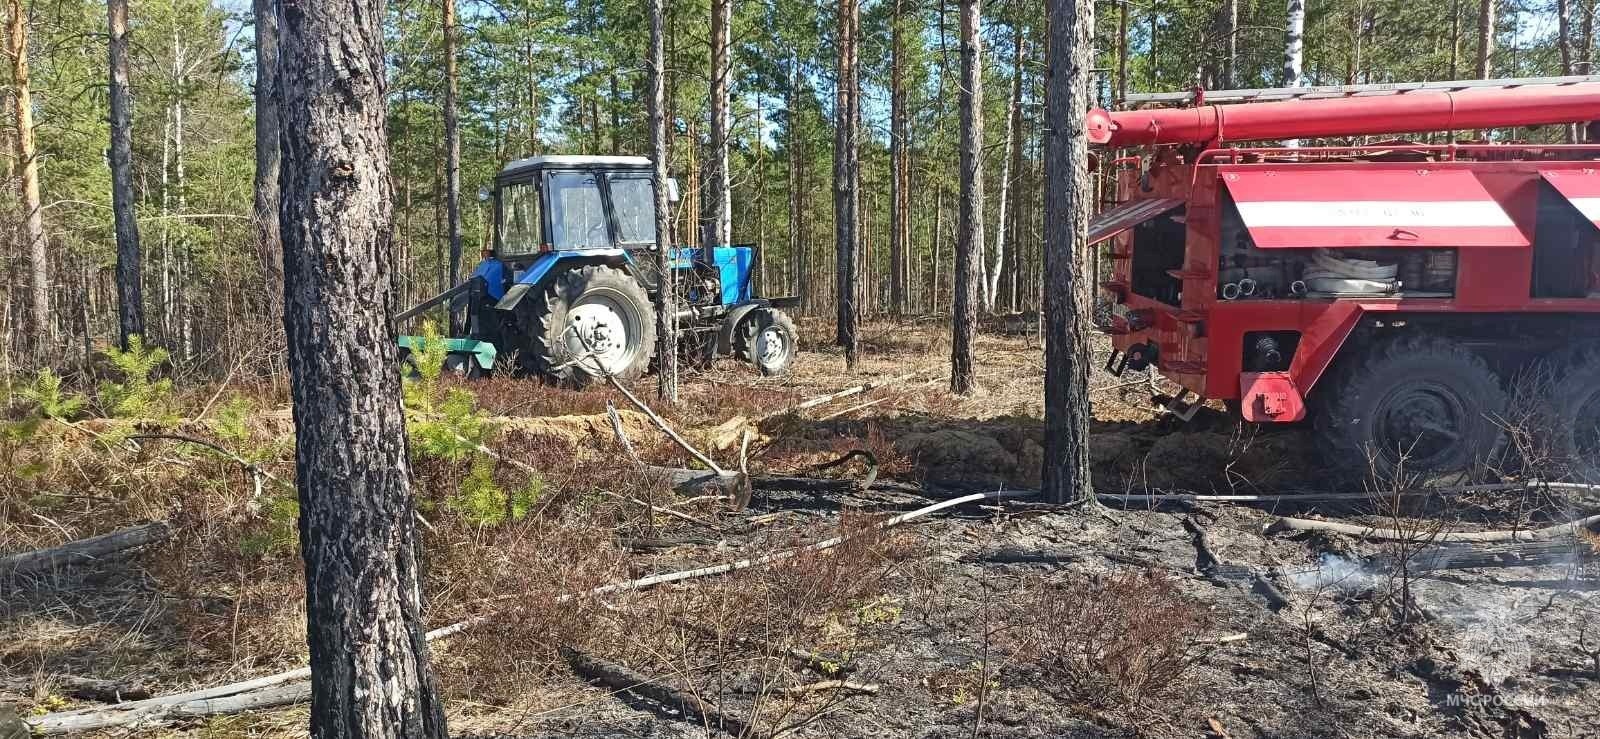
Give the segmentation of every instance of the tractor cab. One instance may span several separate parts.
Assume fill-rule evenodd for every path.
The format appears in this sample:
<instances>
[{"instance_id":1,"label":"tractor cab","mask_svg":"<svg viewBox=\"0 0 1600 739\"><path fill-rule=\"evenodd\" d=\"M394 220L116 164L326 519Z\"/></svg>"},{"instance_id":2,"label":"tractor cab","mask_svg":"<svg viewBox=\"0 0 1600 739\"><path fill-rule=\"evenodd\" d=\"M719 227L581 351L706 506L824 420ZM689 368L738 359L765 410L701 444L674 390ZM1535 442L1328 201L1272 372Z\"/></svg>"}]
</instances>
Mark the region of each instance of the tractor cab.
<instances>
[{"instance_id":1,"label":"tractor cab","mask_svg":"<svg viewBox=\"0 0 1600 739\"><path fill-rule=\"evenodd\" d=\"M493 235L482 260L465 282L396 316L402 322L439 305L449 304L452 328L447 365L467 375L484 374L505 363L500 357L514 352L517 371L579 382L608 373L629 379L645 372L653 352L656 332L652 298L664 283L657 269L654 175L652 161L644 156L536 156L510 163L495 177L493 189L479 195L493 206ZM777 301L754 297L753 278L759 268L759 249L751 245L717 245L710 248L673 246L667 260L674 277L678 325L688 344L706 353L742 354L768 374L786 369L797 345L793 322L776 308ZM678 202L676 181L668 180L668 202ZM401 337L402 346L415 350L418 337Z\"/></svg>"}]
</instances>

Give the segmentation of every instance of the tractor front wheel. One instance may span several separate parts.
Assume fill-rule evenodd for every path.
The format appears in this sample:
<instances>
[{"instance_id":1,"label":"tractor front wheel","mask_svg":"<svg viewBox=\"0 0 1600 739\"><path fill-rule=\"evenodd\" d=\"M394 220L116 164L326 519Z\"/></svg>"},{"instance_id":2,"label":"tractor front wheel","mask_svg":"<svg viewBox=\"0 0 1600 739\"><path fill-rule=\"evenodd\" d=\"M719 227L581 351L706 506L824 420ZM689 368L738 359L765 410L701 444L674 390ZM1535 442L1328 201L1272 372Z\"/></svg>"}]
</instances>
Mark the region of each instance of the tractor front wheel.
<instances>
[{"instance_id":1,"label":"tractor front wheel","mask_svg":"<svg viewBox=\"0 0 1600 739\"><path fill-rule=\"evenodd\" d=\"M1465 472L1492 456L1502 435L1501 418L1508 401L1499 378L1478 355L1457 343L1439 337L1417 336L1385 341L1350 359L1340 372L1317 387L1321 407L1316 421L1329 468L1370 474L1379 486L1402 485L1397 477L1414 475L1431 476Z\"/></svg>"},{"instance_id":2,"label":"tractor front wheel","mask_svg":"<svg viewBox=\"0 0 1600 739\"><path fill-rule=\"evenodd\" d=\"M592 265L563 272L550 283L543 297L528 316L527 331L534 368L560 382L582 385L608 374L622 380L633 380L648 369L656 338L653 311L647 293L639 283L622 270L602 265Z\"/></svg>"},{"instance_id":3,"label":"tractor front wheel","mask_svg":"<svg viewBox=\"0 0 1600 739\"><path fill-rule=\"evenodd\" d=\"M798 352L798 332L791 317L780 310L772 308L761 308L752 311L743 318L734 334L734 351L736 355L755 365L765 375L776 375L784 373L792 364Z\"/></svg>"}]
</instances>

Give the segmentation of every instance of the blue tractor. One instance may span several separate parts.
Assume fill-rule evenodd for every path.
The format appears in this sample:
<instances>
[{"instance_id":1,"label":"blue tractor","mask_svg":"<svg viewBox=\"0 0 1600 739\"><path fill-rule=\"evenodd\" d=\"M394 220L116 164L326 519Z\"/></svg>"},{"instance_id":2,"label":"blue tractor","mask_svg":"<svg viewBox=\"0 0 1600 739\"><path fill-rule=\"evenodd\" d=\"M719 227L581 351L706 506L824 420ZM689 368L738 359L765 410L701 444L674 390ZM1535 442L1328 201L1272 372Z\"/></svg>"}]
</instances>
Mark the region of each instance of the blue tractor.
<instances>
[{"instance_id":1,"label":"blue tractor","mask_svg":"<svg viewBox=\"0 0 1600 739\"><path fill-rule=\"evenodd\" d=\"M397 315L397 322L406 321L443 304L449 308L455 335L448 338L447 370L473 378L501 369L580 386L609 373L621 379L636 379L650 368L655 348L656 328L652 298L663 282L657 271L652 164L648 158L625 156L539 156L512 162L496 176L493 190L482 195L493 204L493 245L466 281ZM794 321L779 308L793 304L794 298L769 299L752 296L752 277L760 267L760 249L754 246L734 245L709 248L674 247L668 261L676 277L680 347L701 358L730 353L754 364L765 375L788 370L799 348ZM420 336L401 336L402 355L419 346ZM675 183L669 183L669 201L677 201Z\"/></svg>"}]
</instances>

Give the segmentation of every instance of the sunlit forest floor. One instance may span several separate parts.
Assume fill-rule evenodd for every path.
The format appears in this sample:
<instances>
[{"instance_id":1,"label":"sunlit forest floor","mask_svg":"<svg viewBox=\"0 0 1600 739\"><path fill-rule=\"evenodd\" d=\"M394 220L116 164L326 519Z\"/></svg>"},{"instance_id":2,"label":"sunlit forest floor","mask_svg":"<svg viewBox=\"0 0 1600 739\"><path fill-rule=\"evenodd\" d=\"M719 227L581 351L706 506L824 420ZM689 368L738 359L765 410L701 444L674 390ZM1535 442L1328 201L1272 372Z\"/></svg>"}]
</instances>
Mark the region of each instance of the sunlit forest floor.
<instances>
[{"instance_id":1,"label":"sunlit forest floor","mask_svg":"<svg viewBox=\"0 0 1600 739\"><path fill-rule=\"evenodd\" d=\"M1507 529L1566 519L1597 505L1578 493L1487 493L1435 498L1233 504L1199 501L1056 507L1033 502L981 501L879 532L873 522L966 492L1037 488L1042 449L1042 359L1030 320L991 321L978 345L980 392L960 400L947 393L948 323L935 319L866 325L862 360L848 372L824 321L803 322L804 350L790 376L765 379L732 360L685 371L682 402L662 415L726 468L744 462L752 476L837 479L838 484L770 484L743 501L677 492L629 462L604 415L610 402L646 463L696 467L610 387L568 390L510 378L412 389L414 480L422 517L430 627L486 616L484 625L433 643L433 659L455 735L695 737L728 735L671 707L574 676L563 649L591 654L717 706L764 737L1340 736L1582 736L1600 724L1600 575L1591 541L1533 565L1515 545L1485 550L1501 558L1490 567L1437 568L1439 527ZM279 480L293 479L292 429L283 379L236 376L227 385L93 392L83 408L35 383L14 401L0 446L0 550L19 553L158 519L172 524L172 538L139 552L0 582L0 701L26 716L95 705L73 688L75 678L100 678L156 696L305 666L303 579L295 548L295 503L291 490L200 444L139 435L162 432L216 443ZM1095 482L1101 493L1272 494L1332 487L1302 428L1247 430L1212 408L1186 424L1152 411L1153 379L1093 375ZM303 706L108 732L104 736L260 737L305 735L307 711ZM766 554L846 533L846 545L747 570L645 590L561 599L605 584ZM1417 532L1405 541L1371 542L1338 533L1267 531L1279 515L1334 519ZM878 476L863 490L863 459L818 469L856 448L871 453ZM873 381L886 384L798 411L800 401ZM458 433L480 440L498 459L449 442ZM471 412L448 400L458 387L471 390Z\"/></svg>"}]
</instances>

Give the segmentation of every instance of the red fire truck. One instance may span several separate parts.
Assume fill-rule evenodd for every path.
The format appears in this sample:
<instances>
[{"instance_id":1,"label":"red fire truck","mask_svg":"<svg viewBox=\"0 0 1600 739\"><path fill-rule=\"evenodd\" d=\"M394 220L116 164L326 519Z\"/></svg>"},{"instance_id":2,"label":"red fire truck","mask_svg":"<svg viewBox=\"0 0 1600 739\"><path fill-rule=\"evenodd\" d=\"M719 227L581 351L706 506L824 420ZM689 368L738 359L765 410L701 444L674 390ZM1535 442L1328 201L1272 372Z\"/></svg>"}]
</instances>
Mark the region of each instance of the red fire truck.
<instances>
[{"instance_id":1,"label":"red fire truck","mask_svg":"<svg viewBox=\"0 0 1600 739\"><path fill-rule=\"evenodd\" d=\"M1600 117L1600 76L1535 79L1186 93L1143 96L1134 110L1089 112L1090 141L1116 151L1118 202L1091 221L1089 237L1112 267L1101 288L1112 309L1108 327L1116 348L1106 369L1114 374L1152 367L1185 389L1169 406L1185 418L1205 399L1221 399L1252 423L1313 423L1330 462L1344 469L1446 473L1470 469L1496 450L1513 415L1513 384L1535 367L1546 380L1549 446L1569 458L1579 477L1600 477L1600 168L1600 145L1493 143L1518 136L1560 140L1568 123L1580 133ZM1444 142L1490 130L1490 143L1361 142L1351 138L1430 132ZM1317 146L1292 146L1288 139L1319 139Z\"/></svg>"}]
</instances>

